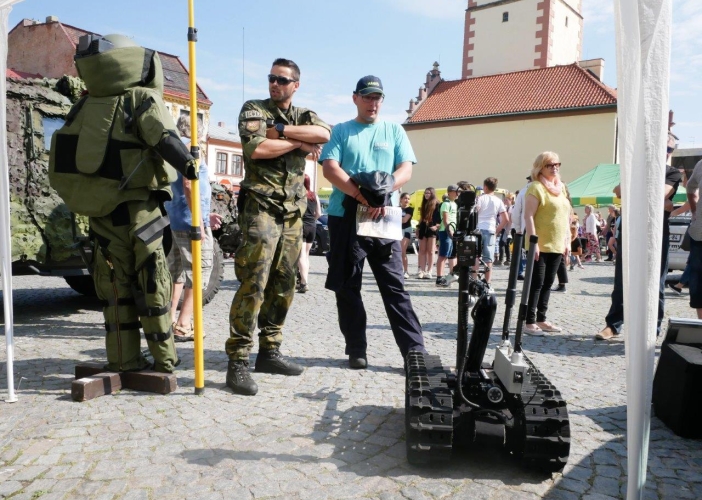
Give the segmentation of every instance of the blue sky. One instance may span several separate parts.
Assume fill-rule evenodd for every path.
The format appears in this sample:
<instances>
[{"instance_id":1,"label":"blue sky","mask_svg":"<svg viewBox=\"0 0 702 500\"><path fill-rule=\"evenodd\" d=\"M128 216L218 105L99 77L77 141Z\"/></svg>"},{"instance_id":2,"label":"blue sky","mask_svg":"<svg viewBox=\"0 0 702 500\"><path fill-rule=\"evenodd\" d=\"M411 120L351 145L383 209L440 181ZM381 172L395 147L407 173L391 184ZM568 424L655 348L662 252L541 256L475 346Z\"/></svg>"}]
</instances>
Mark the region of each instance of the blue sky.
<instances>
[{"instance_id":1,"label":"blue sky","mask_svg":"<svg viewBox=\"0 0 702 500\"><path fill-rule=\"evenodd\" d=\"M294 59L302 69L301 85L293 103L313 109L331 124L354 118L354 110L350 96L360 76L373 74L382 78L387 96L382 114L385 119L400 122L404 121L410 98L415 97L434 61L439 61L443 79L460 79L466 0L376 0L363 2L342 0L276 0L256 1L226 0L195 0L196 25L199 31L197 79L214 104L210 113L214 122L223 121L229 126L235 126L243 95L246 99L267 97L266 76L275 57ZM177 55L187 65L187 0L122 0L115 2L89 0L24 0L14 6L9 19L10 29L23 18L43 20L49 15L58 16L61 22L103 34L121 33L131 37L141 45ZM673 0L674 14L671 102L681 147L702 147L702 0ZM605 83L616 87L615 39L612 0L584 0L585 27L582 59L602 57L606 60Z\"/></svg>"}]
</instances>

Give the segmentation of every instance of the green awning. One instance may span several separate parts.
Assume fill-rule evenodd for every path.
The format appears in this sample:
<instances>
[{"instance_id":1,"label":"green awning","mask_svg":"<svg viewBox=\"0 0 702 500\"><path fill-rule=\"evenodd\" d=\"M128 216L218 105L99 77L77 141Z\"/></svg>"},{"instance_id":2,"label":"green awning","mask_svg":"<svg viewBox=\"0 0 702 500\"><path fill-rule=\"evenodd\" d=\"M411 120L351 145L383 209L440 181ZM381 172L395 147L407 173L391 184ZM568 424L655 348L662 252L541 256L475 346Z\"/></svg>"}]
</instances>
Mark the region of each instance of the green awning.
<instances>
[{"instance_id":1,"label":"green awning","mask_svg":"<svg viewBox=\"0 0 702 500\"><path fill-rule=\"evenodd\" d=\"M612 204L621 205L621 200L614 195L613 190L620 182L620 169L618 164L599 164L594 168L578 178L567 184L571 197L573 207L576 207L588 205L599 206ZM676 203L683 203L687 200L686 191L682 184L679 187L673 200Z\"/></svg>"}]
</instances>

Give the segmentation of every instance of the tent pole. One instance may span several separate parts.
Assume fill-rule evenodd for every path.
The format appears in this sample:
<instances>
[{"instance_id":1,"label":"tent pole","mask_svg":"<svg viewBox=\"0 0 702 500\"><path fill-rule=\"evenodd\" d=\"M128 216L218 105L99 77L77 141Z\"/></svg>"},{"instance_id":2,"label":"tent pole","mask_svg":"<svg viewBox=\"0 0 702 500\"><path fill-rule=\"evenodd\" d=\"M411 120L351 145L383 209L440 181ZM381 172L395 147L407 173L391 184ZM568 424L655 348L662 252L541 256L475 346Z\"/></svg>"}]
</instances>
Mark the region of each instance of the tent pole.
<instances>
[{"instance_id":1,"label":"tent pole","mask_svg":"<svg viewBox=\"0 0 702 500\"><path fill-rule=\"evenodd\" d=\"M14 371L13 367L14 357L13 328L12 265L10 219L9 180L6 129L6 107L5 103L6 89L7 35L7 20L12 7L6 3L0 6L0 35L4 41L0 47L0 68L2 72L2 78L0 78L0 94L3 100L3 104L0 108L0 133L3 137L2 145L0 145L0 248L4 319L4 330L6 341L6 368L8 395L5 401L9 403L17 401L14 385Z\"/></svg>"}]
</instances>

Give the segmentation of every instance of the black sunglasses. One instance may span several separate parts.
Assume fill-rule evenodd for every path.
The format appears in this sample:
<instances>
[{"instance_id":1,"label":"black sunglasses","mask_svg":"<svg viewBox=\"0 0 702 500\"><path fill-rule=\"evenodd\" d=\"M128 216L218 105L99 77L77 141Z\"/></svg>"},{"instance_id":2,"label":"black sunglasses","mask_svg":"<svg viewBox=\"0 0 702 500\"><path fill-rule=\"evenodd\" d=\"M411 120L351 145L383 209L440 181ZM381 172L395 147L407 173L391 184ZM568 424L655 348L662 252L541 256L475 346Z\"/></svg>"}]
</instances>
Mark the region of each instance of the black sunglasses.
<instances>
[{"instance_id":1,"label":"black sunglasses","mask_svg":"<svg viewBox=\"0 0 702 500\"><path fill-rule=\"evenodd\" d=\"M285 86L293 82L295 82L298 80L289 79L285 77L270 74L269 73L268 78L269 83L276 83L281 86Z\"/></svg>"}]
</instances>

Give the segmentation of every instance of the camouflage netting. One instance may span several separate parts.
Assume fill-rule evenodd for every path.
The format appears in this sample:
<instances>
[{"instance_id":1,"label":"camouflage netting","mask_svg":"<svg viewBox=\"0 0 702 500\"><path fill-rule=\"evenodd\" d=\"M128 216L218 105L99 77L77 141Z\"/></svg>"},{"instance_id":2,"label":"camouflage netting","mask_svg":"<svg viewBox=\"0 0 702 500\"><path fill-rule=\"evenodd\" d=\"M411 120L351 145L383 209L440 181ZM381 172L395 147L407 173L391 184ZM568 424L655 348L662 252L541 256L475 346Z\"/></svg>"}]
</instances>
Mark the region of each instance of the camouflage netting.
<instances>
[{"instance_id":1,"label":"camouflage netting","mask_svg":"<svg viewBox=\"0 0 702 500\"><path fill-rule=\"evenodd\" d=\"M80 95L82 82L76 78L65 77L60 89L70 95L71 99L54 90L56 80L41 80L7 79L7 135L12 243L12 261L35 261L41 264L59 263L80 254L73 248L70 213L54 190L49 186L48 169L50 136L45 142L45 126L50 134L60 127L74 100ZM87 218L77 217L81 234L87 234Z\"/></svg>"},{"instance_id":2,"label":"camouflage netting","mask_svg":"<svg viewBox=\"0 0 702 500\"><path fill-rule=\"evenodd\" d=\"M222 225L220 229L212 232L215 238L216 238L223 252L227 254L235 252L240 241L240 232L237 220L236 198L219 183L211 182L212 195L210 212L218 214L222 217Z\"/></svg>"}]
</instances>

